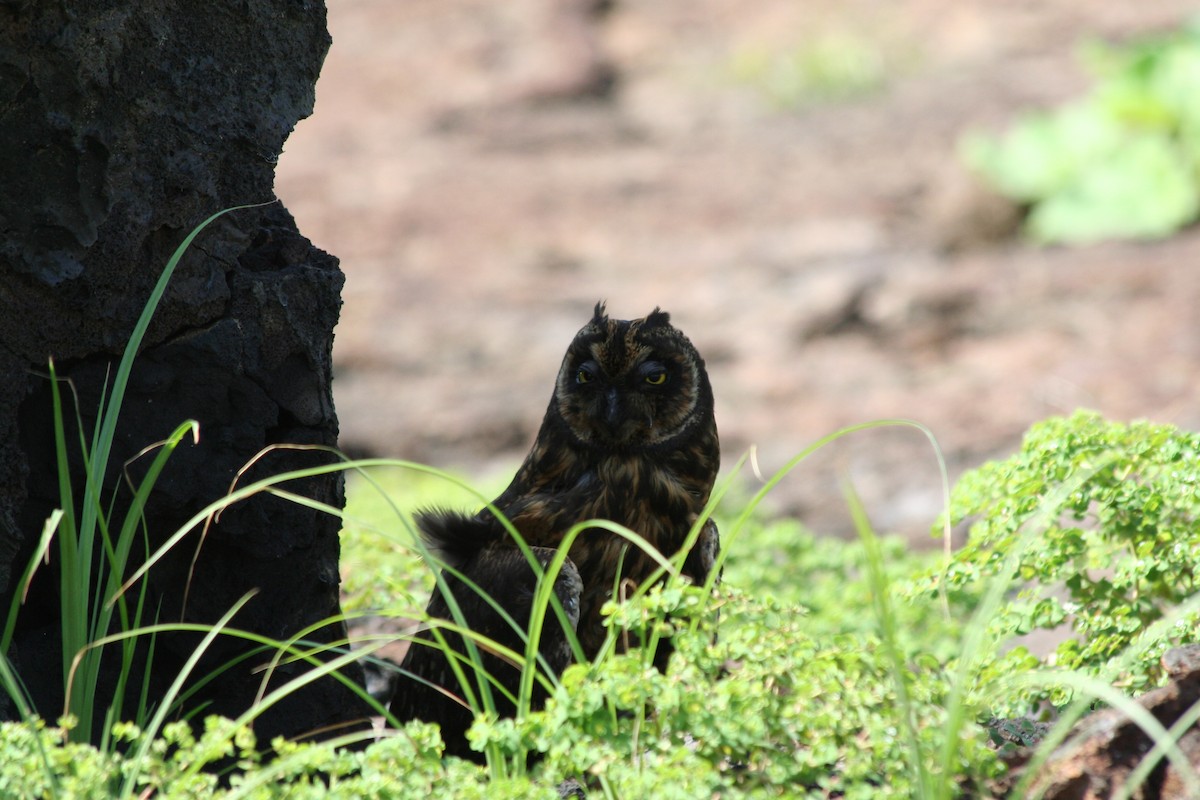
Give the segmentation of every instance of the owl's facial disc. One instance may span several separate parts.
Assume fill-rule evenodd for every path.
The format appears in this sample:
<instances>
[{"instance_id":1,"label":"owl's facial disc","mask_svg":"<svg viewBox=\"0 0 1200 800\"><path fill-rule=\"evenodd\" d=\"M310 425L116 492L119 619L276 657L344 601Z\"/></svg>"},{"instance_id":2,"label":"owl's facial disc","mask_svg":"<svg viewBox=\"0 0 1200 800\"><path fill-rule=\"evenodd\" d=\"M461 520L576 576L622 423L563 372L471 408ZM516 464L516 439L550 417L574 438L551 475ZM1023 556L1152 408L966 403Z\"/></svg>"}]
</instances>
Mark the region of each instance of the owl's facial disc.
<instances>
[{"instance_id":1,"label":"owl's facial disc","mask_svg":"<svg viewBox=\"0 0 1200 800\"><path fill-rule=\"evenodd\" d=\"M688 428L695 415L706 413L699 407L702 393L703 365L687 338L669 324L669 315L657 309L645 318L633 320L610 319L598 307L596 316L578 333L564 359L556 384L555 401L558 413L570 433L584 444L626 451L662 443Z\"/></svg>"},{"instance_id":2,"label":"owl's facial disc","mask_svg":"<svg viewBox=\"0 0 1200 800\"><path fill-rule=\"evenodd\" d=\"M694 404L694 393L687 392L686 365L676 356L656 353L654 349L643 346L617 355L610 349L594 345L566 358L560 378L557 396L559 411L573 433L584 443L622 448L634 445L654 444L674 434L681 422L680 411L689 411Z\"/></svg>"}]
</instances>

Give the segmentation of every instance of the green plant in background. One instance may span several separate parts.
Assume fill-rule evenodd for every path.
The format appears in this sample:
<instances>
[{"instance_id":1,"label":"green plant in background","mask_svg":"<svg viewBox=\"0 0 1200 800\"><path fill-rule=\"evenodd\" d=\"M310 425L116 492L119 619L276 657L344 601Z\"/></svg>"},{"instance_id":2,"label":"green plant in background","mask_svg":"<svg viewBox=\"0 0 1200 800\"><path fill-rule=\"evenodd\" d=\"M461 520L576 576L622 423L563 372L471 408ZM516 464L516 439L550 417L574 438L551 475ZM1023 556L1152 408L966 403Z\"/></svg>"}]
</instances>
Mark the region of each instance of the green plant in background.
<instances>
[{"instance_id":1,"label":"green plant in background","mask_svg":"<svg viewBox=\"0 0 1200 800\"><path fill-rule=\"evenodd\" d=\"M860 539L849 541L815 535L793 519L754 519L749 522L725 568L724 583L797 607L808 617L804 628L815 637L873 632L877 624L873 612L868 546ZM899 619L900 635L910 640L912 646L949 658L956 646L957 623L935 602L904 603L892 609ZM876 544L885 573L884 578L893 585L904 586L915 576L934 571L943 561L942 553L930 550L914 550L902 536L880 536ZM973 598L963 597L953 616L960 618L973 610Z\"/></svg>"},{"instance_id":2,"label":"green plant in background","mask_svg":"<svg viewBox=\"0 0 1200 800\"><path fill-rule=\"evenodd\" d=\"M346 503L341 534L341 554L343 610L349 613L369 612L411 617L414 610L419 612L434 585L433 575L414 545L414 530L406 512L431 507L464 508L481 506L485 498L496 497L507 484L508 476L498 475L472 482L474 489L466 489L464 476L436 471L421 471L399 468L378 468L360 472L356 469L348 470L346 486Z\"/></svg>"},{"instance_id":3,"label":"green plant in background","mask_svg":"<svg viewBox=\"0 0 1200 800\"><path fill-rule=\"evenodd\" d=\"M1177 32L1120 47L1095 43L1083 48L1083 59L1097 83L1084 98L1056 110L1032 113L1017 121L1003 138L977 134L965 136L960 150L967 163L1000 192L1030 208L1025 230L1033 240L1044 243L1081 243L1107 239L1140 239L1164 237L1200 218L1200 90L1200 24L1199 20Z\"/></svg>"},{"instance_id":4,"label":"green plant in background","mask_svg":"<svg viewBox=\"0 0 1200 800\"><path fill-rule=\"evenodd\" d=\"M785 110L801 108L810 105L862 96L879 90L884 86L894 65L880 42L862 35L845 32L826 31L818 33L787 49L771 49L764 46L742 48L734 54L729 68L736 82L757 88L773 107Z\"/></svg>"},{"instance_id":5,"label":"green plant in background","mask_svg":"<svg viewBox=\"0 0 1200 800\"><path fill-rule=\"evenodd\" d=\"M1011 582L1012 591L991 622L993 634L1003 640L1038 631L1055 631L1062 640L1045 660L1047 666L1098 678L1132 694L1156 685L1164 677L1158 660L1168 647L1195 638L1200 617L1196 566L1200 553L1200 435L1142 421L1126 425L1107 421L1094 413L1080 412L1069 418L1049 419L1032 427L1017 455L984 466L962 477L952 495L950 513L954 523L973 519L967 544L955 554L947 567L925 583L930 598L944 590L956 595L978 591L981 581L997 578ZM997 679L1027 671L1037 663L1024 646L1015 647L989 669ZM1070 695L1069 690L1027 689L1005 712L1021 713L1023 703L1046 697L1061 705Z\"/></svg>"}]
</instances>

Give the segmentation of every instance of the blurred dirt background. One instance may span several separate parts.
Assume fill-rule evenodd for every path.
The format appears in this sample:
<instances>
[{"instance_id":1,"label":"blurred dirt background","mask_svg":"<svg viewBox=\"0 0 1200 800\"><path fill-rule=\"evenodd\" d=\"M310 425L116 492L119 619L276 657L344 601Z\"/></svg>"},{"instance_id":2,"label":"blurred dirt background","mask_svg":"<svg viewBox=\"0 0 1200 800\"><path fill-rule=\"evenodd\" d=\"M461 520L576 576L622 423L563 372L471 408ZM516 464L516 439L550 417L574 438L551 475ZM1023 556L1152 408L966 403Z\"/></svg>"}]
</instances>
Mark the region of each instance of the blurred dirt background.
<instances>
[{"instance_id":1,"label":"blurred dirt background","mask_svg":"<svg viewBox=\"0 0 1200 800\"><path fill-rule=\"evenodd\" d=\"M512 469L532 441L566 345L602 297L616 317L636 317L662 305L708 359L727 467L753 444L765 474L839 427L884 418L914 418L934 431L952 475L1013 450L1031 422L1086 406L1110 415L1200 427L1199 234L1194 230L1160 243L1037 250L1016 236L1014 210L975 184L957 159L956 142L968 130L1001 131L1020 111L1066 100L1088 85L1074 52L1088 36L1118 41L1182 23L1193 3L946 0L617 0L329 0L333 45L318 85L315 115L296 129L279 164L276 191L314 243L340 257L347 281L335 348L335 392L344 446L349 452L406 458L477 474ZM913 428L857 432L801 464L770 499L775 512L795 515L817 531L843 535L851 529L838 481L849 474L878 528L925 541L942 502L937 460L928 442Z\"/></svg>"}]
</instances>

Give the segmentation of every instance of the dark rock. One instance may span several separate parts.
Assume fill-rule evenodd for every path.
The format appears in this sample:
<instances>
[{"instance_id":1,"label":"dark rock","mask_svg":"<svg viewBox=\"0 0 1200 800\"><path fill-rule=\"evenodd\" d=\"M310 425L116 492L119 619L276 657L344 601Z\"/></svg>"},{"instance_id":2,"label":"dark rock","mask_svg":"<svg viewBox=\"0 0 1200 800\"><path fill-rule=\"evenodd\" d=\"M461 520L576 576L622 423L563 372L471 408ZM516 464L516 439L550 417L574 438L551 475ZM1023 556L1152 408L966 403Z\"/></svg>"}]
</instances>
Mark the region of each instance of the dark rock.
<instances>
[{"instance_id":1,"label":"dark rock","mask_svg":"<svg viewBox=\"0 0 1200 800\"><path fill-rule=\"evenodd\" d=\"M1054 751L1040 768L1031 787L1037 796L1052 800L1100 800L1121 795L1148 800L1183 800L1192 797L1183 776L1163 757L1139 786L1127 787L1132 773L1156 743L1141 726L1117 709L1105 709L1091 714L1076 725L1064 743ZM1172 681L1137 698L1136 702L1166 728L1170 728L1200 700L1200 645L1188 645L1168 652L1161 661ZM1194 725L1178 740L1178 746L1194 769L1200 769L1200 730ZM1000 791L1014 787L1033 752L1032 746L1004 754L1013 769Z\"/></svg>"},{"instance_id":2,"label":"dark rock","mask_svg":"<svg viewBox=\"0 0 1200 800\"><path fill-rule=\"evenodd\" d=\"M90 434L102 394L155 282L176 247L193 227L222 207L271 201L274 165L295 122L312 112L315 82L329 44L323 3L309 0L228 0L199 4L149 0L136 6L110 0L0 1L0 319L0 608L7 605L47 515L58 505L47 358L73 383L85 431ZM330 391L332 331L338 316L343 278L335 258L314 248L280 205L227 213L200 236L179 264L132 373L105 483L118 489L126 463L189 418L200 421L200 442L175 451L146 511L152 548L228 489L239 469L263 447L282 444L335 446L338 428ZM282 499L260 496L227 510L204 534L195 530L151 572L149 606L165 621L213 622L248 590L259 590L232 625L283 640L338 613L338 520ZM11 655L43 714L53 718L62 707L56 577L54 565L41 571L20 614ZM351 692L330 678L313 683L261 717L258 734L293 736L358 717ZM236 715L248 707L259 689L261 656L239 662L190 701L208 711ZM150 668L150 686L160 692L176 675L198 636L160 636ZM278 449L261 460L241 481L330 460L327 452ZM289 489L339 508L344 501L340 475L289 483ZM221 636L196 674L200 676L248 651L244 641ZM307 633L308 639L327 643L345 635L340 622ZM128 467L135 478L150 460L142 457ZM280 668L274 686L302 669ZM117 492L118 513L130 497Z\"/></svg>"}]
</instances>

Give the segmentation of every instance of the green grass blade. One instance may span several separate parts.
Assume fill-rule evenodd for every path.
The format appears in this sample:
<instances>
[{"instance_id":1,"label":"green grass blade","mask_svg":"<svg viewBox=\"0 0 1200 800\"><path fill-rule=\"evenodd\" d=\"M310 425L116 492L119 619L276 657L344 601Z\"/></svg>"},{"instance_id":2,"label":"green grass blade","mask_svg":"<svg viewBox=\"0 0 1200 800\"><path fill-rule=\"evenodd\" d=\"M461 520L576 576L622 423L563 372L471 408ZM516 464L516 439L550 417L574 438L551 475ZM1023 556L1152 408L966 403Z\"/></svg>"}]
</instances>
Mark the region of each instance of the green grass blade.
<instances>
[{"instance_id":1,"label":"green grass blade","mask_svg":"<svg viewBox=\"0 0 1200 800\"><path fill-rule=\"evenodd\" d=\"M218 211L207 218L189 232L170 257L144 306L131 334L114 377L106 408L97 431L97 446L93 449L92 458L93 479L98 487L102 485L123 401L132 367L154 314L164 294L178 264L197 236L214 221L230 212L269 205L271 203L262 203L236 206ZM86 528L91 521L85 517L82 527Z\"/></svg>"},{"instance_id":2,"label":"green grass blade","mask_svg":"<svg viewBox=\"0 0 1200 800\"><path fill-rule=\"evenodd\" d=\"M188 678L207 649L237 613L253 597L254 591L243 596L212 626L207 630L201 641L185 661L178 674L166 692L156 712L148 724L135 752L127 759L129 766L122 788L121 796L132 796L134 788L145 764L155 738L165 723L174 699L179 694Z\"/></svg>"},{"instance_id":3,"label":"green grass blade","mask_svg":"<svg viewBox=\"0 0 1200 800\"><path fill-rule=\"evenodd\" d=\"M896 617L891 605L891 586L883 566L883 557L878 540L859 497L849 482L843 481L843 492L857 532L864 547L872 600L881 640L898 698L900 726L905 732L910 752L910 771L916 775L922 797L931 798L942 794L934 789L933 778L929 771L916 718L916 711L909 689L910 675L900 646Z\"/></svg>"},{"instance_id":4,"label":"green grass blade","mask_svg":"<svg viewBox=\"0 0 1200 800\"><path fill-rule=\"evenodd\" d=\"M46 520L39 542L18 583L12 599L0 641L0 653L8 653L20 607L25 603L29 587L40 563L48 557L49 550L64 514L63 509L55 509Z\"/></svg>"},{"instance_id":5,"label":"green grass blade","mask_svg":"<svg viewBox=\"0 0 1200 800\"><path fill-rule=\"evenodd\" d=\"M1184 753L1178 747L1177 738L1146 708L1107 683L1076 672L1038 673L1016 677L1017 682L1042 686L1064 685L1098 700L1117 710L1139 727L1155 742L1155 746L1114 795L1114 800L1125 800L1141 787L1141 783L1134 783L1132 779L1135 773L1140 777L1147 777L1159 758L1166 756L1188 788L1187 796L1200 798L1200 777ZM1067 736L1075 720L1067 715L1057 725L1058 735L1044 739L1039 748L1040 758L1031 761L1021 782L1015 787L1013 796L1028 797L1041 796L1030 792L1031 784L1036 784L1040 766ZM1078 701L1075 706L1082 709L1087 703Z\"/></svg>"},{"instance_id":6,"label":"green grass blade","mask_svg":"<svg viewBox=\"0 0 1200 800\"><path fill-rule=\"evenodd\" d=\"M988 584L982 599L964 628L957 662L952 676L947 704L948 720L939 761L945 775L951 770L957 758L961 732L967 721L967 691L974 683L973 677L982 658L995 647L988 647L989 626L1000 610L1005 597L1011 591L1018 565L1026 552L1056 509L1094 475L1114 460L1110 457L1098 459L1091 469L1078 473L1041 502L1037 511L1025 524L1019 539L1007 554L997 574Z\"/></svg>"}]
</instances>

